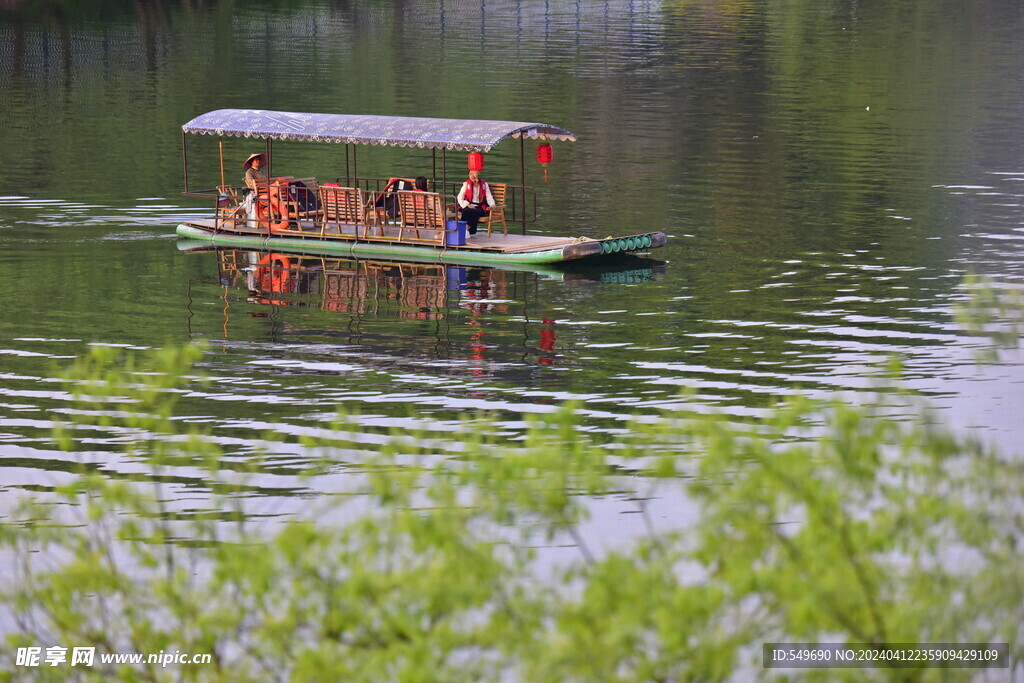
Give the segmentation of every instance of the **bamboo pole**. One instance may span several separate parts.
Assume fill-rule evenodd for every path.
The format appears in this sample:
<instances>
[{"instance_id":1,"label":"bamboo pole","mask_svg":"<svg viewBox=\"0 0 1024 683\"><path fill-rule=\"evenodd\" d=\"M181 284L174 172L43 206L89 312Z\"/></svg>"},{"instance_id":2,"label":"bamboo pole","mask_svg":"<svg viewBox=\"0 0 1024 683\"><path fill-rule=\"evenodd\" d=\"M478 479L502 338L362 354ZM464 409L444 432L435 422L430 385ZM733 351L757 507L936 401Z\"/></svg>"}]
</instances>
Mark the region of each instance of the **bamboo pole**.
<instances>
[{"instance_id":1,"label":"bamboo pole","mask_svg":"<svg viewBox=\"0 0 1024 683\"><path fill-rule=\"evenodd\" d=\"M188 171L187 154L186 135L183 130L181 135L182 143L183 176L184 182L184 192L187 196L189 192L188 185Z\"/></svg>"},{"instance_id":2,"label":"bamboo pole","mask_svg":"<svg viewBox=\"0 0 1024 683\"><path fill-rule=\"evenodd\" d=\"M525 166L525 133L520 133L520 159L521 181L520 199L521 207L521 234L526 235L526 189Z\"/></svg>"},{"instance_id":3,"label":"bamboo pole","mask_svg":"<svg viewBox=\"0 0 1024 683\"><path fill-rule=\"evenodd\" d=\"M267 212L266 227L268 236L271 232L270 227L274 212L270 201L271 195L272 161L272 140L268 137L265 141L265 148L267 156Z\"/></svg>"}]
</instances>

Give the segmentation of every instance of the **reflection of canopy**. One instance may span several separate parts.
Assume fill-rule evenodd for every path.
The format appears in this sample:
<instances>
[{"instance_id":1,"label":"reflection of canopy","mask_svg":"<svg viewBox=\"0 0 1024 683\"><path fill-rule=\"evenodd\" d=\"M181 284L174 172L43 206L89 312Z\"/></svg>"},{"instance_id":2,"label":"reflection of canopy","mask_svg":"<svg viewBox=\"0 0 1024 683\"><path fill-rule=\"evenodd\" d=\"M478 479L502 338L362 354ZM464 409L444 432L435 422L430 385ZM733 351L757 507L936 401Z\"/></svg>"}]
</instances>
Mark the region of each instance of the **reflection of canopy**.
<instances>
[{"instance_id":1,"label":"reflection of canopy","mask_svg":"<svg viewBox=\"0 0 1024 683\"><path fill-rule=\"evenodd\" d=\"M182 126L185 133L269 139L417 147L486 152L504 139L524 137L575 141L576 136L563 128L540 123L436 118L303 113L240 109L220 109L202 115Z\"/></svg>"}]
</instances>

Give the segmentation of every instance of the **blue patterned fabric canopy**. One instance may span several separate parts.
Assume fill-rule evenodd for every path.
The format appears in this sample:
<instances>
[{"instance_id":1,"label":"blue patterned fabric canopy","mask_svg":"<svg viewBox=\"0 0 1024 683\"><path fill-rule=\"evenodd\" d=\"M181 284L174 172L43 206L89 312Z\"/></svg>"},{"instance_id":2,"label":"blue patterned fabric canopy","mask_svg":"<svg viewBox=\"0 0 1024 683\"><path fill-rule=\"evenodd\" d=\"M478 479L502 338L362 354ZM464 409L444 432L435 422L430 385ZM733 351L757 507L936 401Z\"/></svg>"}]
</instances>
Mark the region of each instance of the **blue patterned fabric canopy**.
<instances>
[{"instance_id":1,"label":"blue patterned fabric canopy","mask_svg":"<svg viewBox=\"0 0 1024 683\"><path fill-rule=\"evenodd\" d=\"M481 120L363 115L304 113L241 109L222 109L200 115L183 126L183 132L228 137L248 137L265 139L328 142L427 148L486 152L504 139L521 137L575 141L576 135L562 128L539 123Z\"/></svg>"}]
</instances>

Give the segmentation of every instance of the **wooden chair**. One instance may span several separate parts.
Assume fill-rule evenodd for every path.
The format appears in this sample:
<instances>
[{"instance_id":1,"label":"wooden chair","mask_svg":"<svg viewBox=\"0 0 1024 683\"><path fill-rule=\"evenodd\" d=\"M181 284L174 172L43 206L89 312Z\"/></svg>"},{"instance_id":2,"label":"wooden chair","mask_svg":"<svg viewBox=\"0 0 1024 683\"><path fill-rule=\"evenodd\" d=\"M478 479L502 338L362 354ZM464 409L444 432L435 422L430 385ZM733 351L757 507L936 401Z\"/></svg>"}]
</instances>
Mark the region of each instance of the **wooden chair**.
<instances>
[{"instance_id":1,"label":"wooden chair","mask_svg":"<svg viewBox=\"0 0 1024 683\"><path fill-rule=\"evenodd\" d=\"M386 223L389 218L398 218L398 215L393 216L389 216L387 210L389 203L397 198L397 193L401 191L410 191L414 189L415 181L410 178L401 178L393 177L388 180L383 189L375 194L371 202L370 211L376 215L381 223Z\"/></svg>"},{"instance_id":2,"label":"wooden chair","mask_svg":"<svg viewBox=\"0 0 1024 683\"><path fill-rule=\"evenodd\" d=\"M310 199L319 196L318 190L319 186L318 181L312 177L306 178L298 178L294 180L302 183L305 187L298 187L290 188L296 193L296 201L292 201L290 208L291 215L315 220L320 214L323 208L307 210L300 205L306 205L310 204Z\"/></svg>"},{"instance_id":3,"label":"wooden chair","mask_svg":"<svg viewBox=\"0 0 1024 683\"><path fill-rule=\"evenodd\" d=\"M229 186L217 186L219 196L216 209L217 227L231 230L245 226L246 216L236 188Z\"/></svg>"},{"instance_id":4,"label":"wooden chair","mask_svg":"<svg viewBox=\"0 0 1024 683\"><path fill-rule=\"evenodd\" d=\"M490 183L488 185L493 198L495 202L488 213L486 220L488 237L491 234L493 221L496 217L500 219L503 229L503 234L507 234L507 227L505 211L507 188L507 184L501 183Z\"/></svg>"},{"instance_id":5,"label":"wooden chair","mask_svg":"<svg viewBox=\"0 0 1024 683\"><path fill-rule=\"evenodd\" d=\"M400 221L399 241L418 241L439 244L443 244L445 239L446 221L444 203L441 194L416 191L400 191L395 193L399 201ZM433 234L425 238L420 235L421 230ZM416 235L406 238L406 230L411 230Z\"/></svg>"},{"instance_id":6,"label":"wooden chair","mask_svg":"<svg viewBox=\"0 0 1024 683\"><path fill-rule=\"evenodd\" d=\"M322 208L315 208L315 202L310 202L311 197L318 199L318 184L315 178L303 178L283 177L274 179L279 185L275 190L275 182L271 181L271 192L276 194L281 206L286 210L290 220L286 228L276 230L280 232L300 232L304 229L300 219L312 220L315 226L322 213ZM276 211L271 211L272 220L281 220ZM293 185L293 183L301 183L301 185Z\"/></svg>"},{"instance_id":7,"label":"wooden chair","mask_svg":"<svg viewBox=\"0 0 1024 683\"><path fill-rule=\"evenodd\" d=\"M370 228L377 225L374 214L367 212L362 190L358 188L329 185L324 185L319 188L319 192L322 214L321 235L325 234L328 227L332 225L337 228L338 234L343 234L343 226L352 226L354 233L358 236L359 225L363 227L362 237L366 237Z\"/></svg>"}]
</instances>

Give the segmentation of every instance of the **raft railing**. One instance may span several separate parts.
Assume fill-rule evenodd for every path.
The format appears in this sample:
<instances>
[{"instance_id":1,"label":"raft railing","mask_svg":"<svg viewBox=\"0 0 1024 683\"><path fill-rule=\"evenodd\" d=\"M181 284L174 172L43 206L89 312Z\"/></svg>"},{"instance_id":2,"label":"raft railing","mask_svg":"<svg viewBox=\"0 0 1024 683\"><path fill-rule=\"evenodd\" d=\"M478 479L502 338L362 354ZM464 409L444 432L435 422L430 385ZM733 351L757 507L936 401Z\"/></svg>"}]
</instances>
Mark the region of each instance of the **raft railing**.
<instances>
[{"instance_id":1,"label":"raft railing","mask_svg":"<svg viewBox=\"0 0 1024 683\"><path fill-rule=\"evenodd\" d=\"M291 226L281 226L283 219L274 202L260 201L269 207L264 217L246 215L242 206L249 189L243 186L219 186L215 189L192 191L189 196L215 197L215 231L228 230L237 231L241 226L262 232L289 232L309 235L310 231ZM313 221L322 237L325 229L324 199L320 185L315 178L278 177L284 196L278 195L278 201L286 205L290 221L302 220ZM536 188L528 186L506 184L505 215L509 223L520 223L524 235L526 224L536 222L538 213ZM383 192L392 178L361 178L347 186L362 190L362 197L367 206ZM455 215L457 206L455 196L462 186L461 182L444 183L442 195L446 211ZM351 223L362 229L362 235L356 234L354 239L367 238L368 216L361 215ZM428 181L430 189L436 188L442 184ZM302 185L282 185L299 181ZM339 178L337 184L344 184L344 178ZM524 205L528 214L523 216Z\"/></svg>"},{"instance_id":2,"label":"raft railing","mask_svg":"<svg viewBox=\"0 0 1024 683\"><path fill-rule=\"evenodd\" d=\"M504 183L506 187L506 219L511 223L521 223L521 232L525 235L525 226L529 223L536 223L538 216L537 192L535 187ZM360 188L369 193L380 194L392 178L370 178L348 179L343 177L337 179L337 183ZM461 189L463 181L443 183L428 180L428 188L445 196L447 208L454 212L456 195ZM524 206L526 211L525 218L523 214Z\"/></svg>"}]
</instances>

